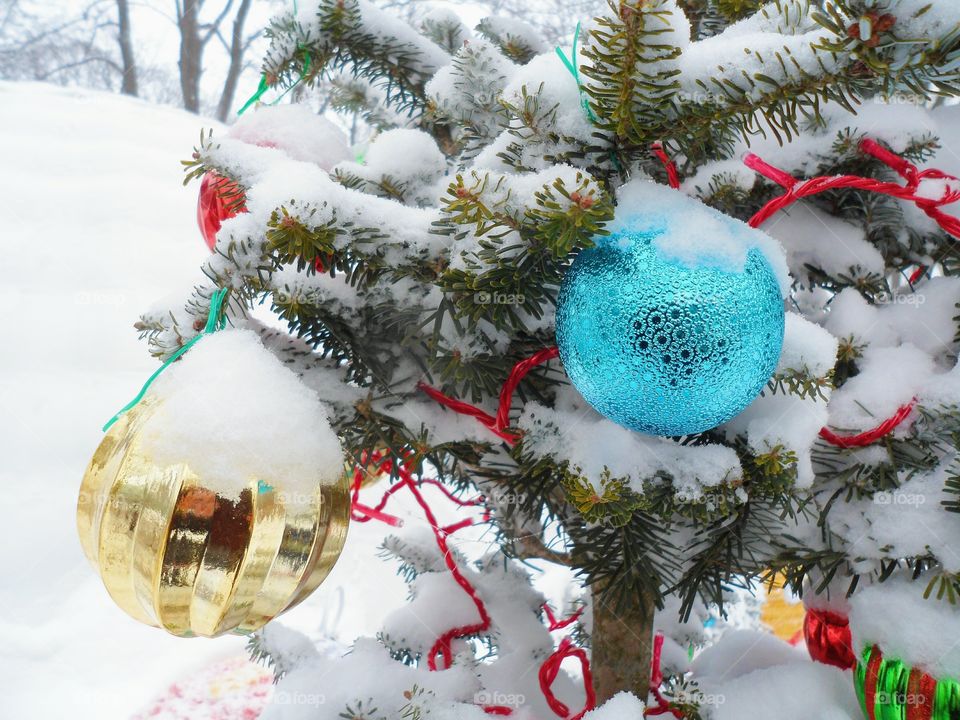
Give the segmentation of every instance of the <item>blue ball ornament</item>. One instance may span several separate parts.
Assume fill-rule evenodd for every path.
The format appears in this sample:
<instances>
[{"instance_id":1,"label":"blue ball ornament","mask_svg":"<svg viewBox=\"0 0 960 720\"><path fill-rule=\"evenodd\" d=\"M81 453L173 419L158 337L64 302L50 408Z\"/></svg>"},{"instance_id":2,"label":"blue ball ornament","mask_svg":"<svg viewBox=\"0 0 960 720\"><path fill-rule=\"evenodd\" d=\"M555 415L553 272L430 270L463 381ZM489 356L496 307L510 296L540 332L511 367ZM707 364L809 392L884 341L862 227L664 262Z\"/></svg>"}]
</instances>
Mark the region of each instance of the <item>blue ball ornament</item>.
<instances>
[{"instance_id":1,"label":"blue ball ornament","mask_svg":"<svg viewBox=\"0 0 960 720\"><path fill-rule=\"evenodd\" d=\"M580 252L563 279L558 297L556 333L560 356L572 384L599 413L628 428L651 435L676 436L706 431L733 418L755 399L774 372L782 349L785 321L783 300L776 274L764 253L748 240L755 230L685 197L689 212L709 214L708 231L729 234L721 242L738 241L746 248L740 268L709 255L693 260L670 253L674 230L670 214L639 215L619 224L613 234L595 238L595 245ZM687 217L678 220L689 229L697 226ZM706 246L716 237L704 237Z\"/></svg>"}]
</instances>

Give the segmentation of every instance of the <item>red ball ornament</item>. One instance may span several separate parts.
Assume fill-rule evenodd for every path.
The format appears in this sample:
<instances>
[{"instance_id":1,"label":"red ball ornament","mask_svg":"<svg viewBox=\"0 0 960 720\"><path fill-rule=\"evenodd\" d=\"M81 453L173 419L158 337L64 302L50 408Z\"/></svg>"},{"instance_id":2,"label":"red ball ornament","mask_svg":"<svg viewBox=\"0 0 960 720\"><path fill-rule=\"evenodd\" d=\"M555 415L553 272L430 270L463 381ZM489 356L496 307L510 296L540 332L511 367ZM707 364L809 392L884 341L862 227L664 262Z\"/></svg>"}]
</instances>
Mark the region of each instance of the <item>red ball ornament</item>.
<instances>
[{"instance_id":1,"label":"red ball ornament","mask_svg":"<svg viewBox=\"0 0 960 720\"><path fill-rule=\"evenodd\" d=\"M833 612L808 608L804 619L803 632L809 654L814 661L835 666L845 670L854 667L857 661L856 656L852 649L852 638L847 618Z\"/></svg>"},{"instance_id":2,"label":"red ball ornament","mask_svg":"<svg viewBox=\"0 0 960 720\"><path fill-rule=\"evenodd\" d=\"M197 213L198 225L205 241L211 252L215 249L217 234L221 227L223 221L233 217L242 212L246 212L242 188L233 182L212 172L204 174L201 184L198 198Z\"/></svg>"}]
</instances>

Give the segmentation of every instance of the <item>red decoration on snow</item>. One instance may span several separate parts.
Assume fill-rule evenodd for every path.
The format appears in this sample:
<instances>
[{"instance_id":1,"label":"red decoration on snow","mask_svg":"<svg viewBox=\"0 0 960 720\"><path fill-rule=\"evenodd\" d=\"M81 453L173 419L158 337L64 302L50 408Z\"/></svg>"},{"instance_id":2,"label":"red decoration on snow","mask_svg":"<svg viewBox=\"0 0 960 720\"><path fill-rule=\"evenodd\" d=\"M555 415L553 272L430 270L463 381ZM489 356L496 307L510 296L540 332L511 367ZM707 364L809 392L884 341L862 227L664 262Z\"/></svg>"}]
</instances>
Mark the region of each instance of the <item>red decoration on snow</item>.
<instances>
[{"instance_id":1,"label":"red decoration on snow","mask_svg":"<svg viewBox=\"0 0 960 720\"><path fill-rule=\"evenodd\" d=\"M660 686L664 680L661 665L661 658L664 641L664 636L662 632L658 632L655 636L651 664L651 675L649 685L649 693L653 696L657 703L656 707L646 708L645 715L659 715L670 713L676 718L683 718L683 712L671 706L670 702L665 698L660 690Z\"/></svg>"},{"instance_id":2,"label":"red decoration on snow","mask_svg":"<svg viewBox=\"0 0 960 720\"><path fill-rule=\"evenodd\" d=\"M850 436L841 436L836 434L828 428L824 427L819 432L819 436L830 444L840 448L863 447L868 446L886 436L902 423L911 413L915 405L915 399L900 407L895 414L872 429Z\"/></svg>"},{"instance_id":3,"label":"red decoration on snow","mask_svg":"<svg viewBox=\"0 0 960 720\"><path fill-rule=\"evenodd\" d=\"M865 138L860 145L861 151L874 157L893 169L906 181L905 185L852 175L824 176L801 181L782 170L770 165L751 152L744 157L744 164L781 186L786 192L770 201L747 222L752 227L757 227L778 212L801 199L834 189L855 189L882 194L912 202L936 222L944 231L960 239L960 219L941 211L942 207L960 200L960 179L935 169L920 170L912 163L898 156L871 140ZM946 180L948 184L940 198L933 199L919 195L920 185L925 180ZM952 187L950 181L958 183Z\"/></svg>"},{"instance_id":4,"label":"red decoration on snow","mask_svg":"<svg viewBox=\"0 0 960 720\"><path fill-rule=\"evenodd\" d=\"M534 367L559 356L559 348L551 347L539 351L530 357L516 363L501 390L497 414L495 417L475 406L450 397L432 387L421 382L417 387L433 399L458 413L474 417L499 437L512 445L519 439L518 435L505 431L508 426L513 394L521 381Z\"/></svg>"},{"instance_id":5,"label":"red decoration on snow","mask_svg":"<svg viewBox=\"0 0 960 720\"><path fill-rule=\"evenodd\" d=\"M557 649L540 668L539 675L540 686L548 705L558 717L571 720L580 720L587 712L595 707L596 700L593 688L592 677L588 656L584 650L574 645L570 638L564 638ZM584 707L577 714L572 715L568 706L555 697L551 689L553 683L560 670L561 663L568 657L576 657L581 663L587 698Z\"/></svg>"},{"instance_id":6,"label":"red decoration on snow","mask_svg":"<svg viewBox=\"0 0 960 720\"><path fill-rule=\"evenodd\" d=\"M243 189L237 184L230 180L209 171L203 177L199 190L197 210L197 221L202 235L208 247L212 252L215 248L217 234L222 226L222 222L246 211L243 195Z\"/></svg>"},{"instance_id":7,"label":"red decoration on snow","mask_svg":"<svg viewBox=\"0 0 960 720\"><path fill-rule=\"evenodd\" d=\"M548 621L548 630L553 631L563 629L576 622L582 615L584 611L584 607L580 607L572 614L565 619L559 620L555 617L551 607L545 603L543 609Z\"/></svg>"},{"instance_id":8,"label":"red decoration on snow","mask_svg":"<svg viewBox=\"0 0 960 720\"><path fill-rule=\"evenodd\" d=\"M885 164L896 172L906 181L905 185L852 175L827 176L801 181L782 170L770 165L751 152L743 159L746 165L784 188L787 192L765 204L749 221L749 226L758 227L776 213L800 199L829 190L842 188L855 189L883 194L912 202L922 210L946 232L960 239L960 219L945 212L940 208L960 200L960 179L935 169L919 170L916 165L884 148L873 140L865 139L860 143L860 150ZM852 436L841 436L826 428L821 429L819 437L840 448L864 447L886 436L907 419L916 404L913 400L899 408L895 414L874 428ZM940 199L934 199L920 195L920 185L925 180L947 181ZM921 264L908 279L911 285L922 277L927 269Z\"/></svg>"},{"instance_id":9,"label":"red decoration on snow","mask_svg":"<svg viewBox=\"0 0 960 720\"><path fill-rule=\"evenodd\" d=\"M355 468L352 486L352 520L365 523L375 518L392 526L402 525L402 519L384 512L389 499L401 489L407 489L415 498L430 526L446 566L457 583L473 601L478 613L479 622L449 629L441 635L430 649L427 659L428 668L432 671L450 668L453 660L452 641L489 630L491 619L477 591L459 569L447 544L447 538L454 533L473 524L473 520L466 519L448 526L441 526L420 489L425 485L437 487L445 497L461 508L468 507L485 506L483 497L465 501L457 497L439 481L432 479L416 479L410 471L412 461L409 457L402 463L395 463L391 457L382 453L365 451ZM568 638L563 638L559 647L542 665L539 676L541 689L548 704L560 718L578 720L596 705L588 656L585 651L575 646ZM569 708L553 695L551 687L560 669L561 662L568 657L576 657L582 666L586 699L584 707L578 714L571 716ZM374 464L378 472L396 472L401 479L385 492L376 506L370 507L358 501L365 467ZM546 603L544 609L551 631L565 628L577 621L584 611L580 608L568 618L559 621ZM509 716L515 712L510 706L487 705L481 707L488 715ZM526 372L535 365L532 358L527 360ZM487 415L491 429L496 425L496 420ZM484 509L483 521L489 520L489 510ZM443 658L443 666L438 665L438 657ZM550 356L549 351L541 353Z\"/></svg>"},{"instance_id":10,"label":"red decoration on snow","mask_svg":"<svg viewBox=\"0 0 960 720\"><path fill-rule=\"evenodd\" d=\"M810 657L815 661L835 666L844 670L853 668L857 661L856 655L852 649L852 642L848 619L834 612L807 608L804 620L803 634Z\"/></svg>"}]
</instances>

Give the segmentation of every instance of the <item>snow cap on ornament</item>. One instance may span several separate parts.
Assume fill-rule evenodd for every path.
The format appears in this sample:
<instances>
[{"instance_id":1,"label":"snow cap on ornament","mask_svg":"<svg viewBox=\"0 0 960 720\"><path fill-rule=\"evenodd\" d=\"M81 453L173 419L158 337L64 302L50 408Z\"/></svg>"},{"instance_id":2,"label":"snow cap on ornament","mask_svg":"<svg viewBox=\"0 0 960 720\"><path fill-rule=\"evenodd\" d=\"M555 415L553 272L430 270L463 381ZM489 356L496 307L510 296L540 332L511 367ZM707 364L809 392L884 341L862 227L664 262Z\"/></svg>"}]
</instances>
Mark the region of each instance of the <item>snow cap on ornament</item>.
<instances>
[{"instance_id":1,"label":"snow cap on ornament","mask_svg":"<svg viewBox=\"0 0 960 720\"><path fill-rule=\"evenodd\" d=\"M273 148L283 152L293 160L312 163L327 171L351 156L345 135L333 122L300 104L292 105L260 106L254 111L244 113L228 131L227 137L257 146ZM208 171L202 179L198 199L197 215L198 225L206 243L212 251L215 247L217 234L224 221L246 211L242 188L227 178Z\"/></svg>"},{"instance_id":2,"label":"snow cap on ornament","mask_svg":"<svg viewBox=\"0 0 960 720\"><path fill-rule=\"evenodd\" d=\"M783 298L790 285L783 249L770 236L668 187L640 179L619 189L617 215L607 228L609 235L594 237L594 246L580 252L563 279L558 299L556 331L560 355L572 383L598 412L627 428L653 435L677 436L706 431L735 417L759 394L775 370L782 347L785 323Z\"/></svg>"},{"instance_id":3,"label":"snow cap on ornament","mask_svg":"<svg viewBox=\"0 0 960 720\"><path fill-rule=\"evenodd\" d=\"M207 334L161 374L144 398L110 425L83 478L77 514L81 545L116 603L133 618L180 636L216 636L227 632L251 632L307 596L322 582L342 550L349 516L349 487L342 475L343 451L319 399L248 330L232 330Z\"/></svg>"}]
</instances>

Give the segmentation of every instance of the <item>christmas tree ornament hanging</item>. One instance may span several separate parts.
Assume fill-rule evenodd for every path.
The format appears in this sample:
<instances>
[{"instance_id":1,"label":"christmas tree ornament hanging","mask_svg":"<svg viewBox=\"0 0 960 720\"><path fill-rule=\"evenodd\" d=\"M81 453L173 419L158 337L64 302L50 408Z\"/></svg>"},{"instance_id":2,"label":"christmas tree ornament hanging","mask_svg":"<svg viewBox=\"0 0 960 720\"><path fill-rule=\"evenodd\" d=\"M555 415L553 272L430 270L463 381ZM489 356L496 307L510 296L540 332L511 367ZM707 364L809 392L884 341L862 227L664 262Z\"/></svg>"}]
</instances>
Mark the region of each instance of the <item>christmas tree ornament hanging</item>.
<instances>
[{"instance_id":1,"label":"christmas tree ornament hanging","mask_svg":"<svg viewBox=\"0 0 960 720\"><path fill-rule=\"evenodd\" d=\"M865 649L854 668L854 685L864 716L868 720L955 720L960 717L960 682L953 678L937 678L917 667L912 667L899 659L886 657L878 646L874 645Z\"/></svg>"},{"instance_id":2,"label":"christmas tree ornament hanging","mask_svg":"<svg viewBox=\"0 0 960 720\"><path fill-rule=\"evenodd\" d=\"M344 132L330 121L301 105L265 105L244 114L229 130L227 138L251 145L278 150L294 160L313 163L328 171L342 161L352 159ZM215 248L217 235L224 221L246 211L244 188L230 179L211 171L203 175L198 196L197 213L198 226L206 244L212 252Z\"/></svg>"},{"instance_id":3,"label":"christmas tree ornament hanging","mask_svg":"<svg viewBox=\"0 0 960 720\"><path fill-rule=\"evenodd\" d=\"M207 172L202 178L198 197L197 212L197 223L206 244L212 252L215 248L217 235L224 221L246 211L243 187L213 172Z\"/></svg>"},{"instance_id":4,"label":"christmas tree ornament hanging","mask_svg":"<svg viewBox=\"0 0 960 720\"><path fill-rule=\"evenodd\" d=\"M345 540L350 510L349 484L342 474L343 453L316 397L262 345L253 331L220 332L205 338L155 382L147 395L115 420L96 451L83 478L76 516L81 544L115 602L133 618L183 637L251 632L304 599L322 583L339 556Z\"/></svg>"},{"instance_id":5,"label":"christmas tree ornament hanging","mask_svg":"<svg viewBox=\"0 0 960 720\"><path fill-rule=\"evenodd\" d=\"M803 633L809 655L814 661L835 666L844 670L850 669L856 665L857 660L852 648L852 641L848 618L830 610L807 608L803 624Z\"/></svg>"},{"instance_id":6,"label":"christmas tree ornament hanging","mask_svg":"<svg viewBox=\"0 0 960 720\"><path fill-rule=\"evenodd\" d=\"M561 359L573 385L598 412L627 428L653 435L676 436L706 431L736 416L759 394L775 370L782 347L785 322L783 296L787 273L782 251L773 239L674 190L640 180L621 189L617 214L608 235L596 237L594 246L580 252L563 278L557 303L556 334Z\"/></svg>"}]
</instances>

